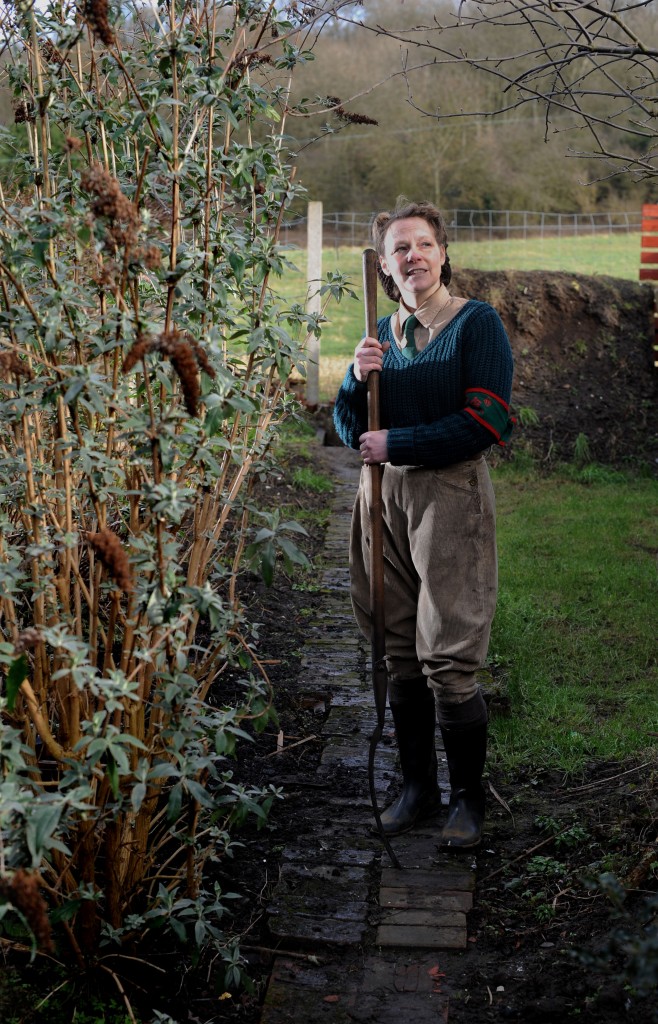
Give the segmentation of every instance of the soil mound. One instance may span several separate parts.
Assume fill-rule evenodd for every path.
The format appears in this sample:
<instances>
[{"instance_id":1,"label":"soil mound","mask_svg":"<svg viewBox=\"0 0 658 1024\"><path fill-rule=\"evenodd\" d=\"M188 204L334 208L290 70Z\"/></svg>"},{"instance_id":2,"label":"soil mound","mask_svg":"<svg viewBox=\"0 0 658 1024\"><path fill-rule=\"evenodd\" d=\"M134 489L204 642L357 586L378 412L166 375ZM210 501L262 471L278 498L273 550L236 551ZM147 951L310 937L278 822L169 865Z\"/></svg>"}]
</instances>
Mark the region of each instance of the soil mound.
<instances>
[{"instance_id":1,"label":"soil mound","mask_svg":"<svg viewBox=\"0 0 658 1024\"><path fill-rule=\"evenodd\" d=\"M654 366L654 295L652 287L612 277L542 272L492 272L460 270L454 274L452 293L485 300L496 308L508 331L515 357L514 412L519 422L511 445L532 447L534 454L546 460L582 459L620 466L647 464L658 467L658 419L655 414L658 391L658 370Z\"/></svg>"}]
</instances>

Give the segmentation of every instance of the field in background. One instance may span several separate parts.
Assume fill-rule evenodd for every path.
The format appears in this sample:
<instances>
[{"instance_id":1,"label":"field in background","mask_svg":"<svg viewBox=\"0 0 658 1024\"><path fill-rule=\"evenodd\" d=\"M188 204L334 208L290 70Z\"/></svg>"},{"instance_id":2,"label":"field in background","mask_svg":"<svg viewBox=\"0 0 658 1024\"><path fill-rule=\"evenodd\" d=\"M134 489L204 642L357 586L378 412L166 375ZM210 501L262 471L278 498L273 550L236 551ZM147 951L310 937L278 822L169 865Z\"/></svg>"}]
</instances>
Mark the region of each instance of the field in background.
<instances>
[{"instance_id":1,"label":"field in background","mask_svg":"<svg viewBox=\"0 0 658 1024\"><path fill-rule=\"evenodd\" d=\"M463 268L486 270L544 270L608 276L637 281L639 276L640 234L610 234L557 238L450 243L449 249L453 271ZM363 332L362 275L360 248L329 248L323 252L323 276L332 271L339 270L350 282L359 299L346 298L340 303L331 302L325 311L330 322L324 326L321 343L320 394L323 401L333 399L347 367L351 361L354 348ZM292 301L304 302L306 294L306 250L291 249L287 255L297 270L287 272L282 281L282 293ZM383 316L395 308L379 291L378 314Z\"/></svg>"}]
</instances>

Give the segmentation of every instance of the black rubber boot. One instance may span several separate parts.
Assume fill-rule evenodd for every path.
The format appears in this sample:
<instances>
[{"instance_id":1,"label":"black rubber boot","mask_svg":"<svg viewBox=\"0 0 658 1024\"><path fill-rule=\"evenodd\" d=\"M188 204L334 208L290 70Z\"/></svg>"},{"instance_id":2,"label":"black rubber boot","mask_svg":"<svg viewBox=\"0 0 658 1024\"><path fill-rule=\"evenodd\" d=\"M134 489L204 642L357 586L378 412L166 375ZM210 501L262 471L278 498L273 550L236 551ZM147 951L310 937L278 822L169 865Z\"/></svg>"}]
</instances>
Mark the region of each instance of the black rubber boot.
<instances>
[{"instance_id":1,"label":"black rubber boot","mask_svg":"<svg viewBox=\"0 0 658 1024\"><path fill-rule=\"evenodd\" d=\"M403 780L403 788L398 798L380 814L384 833L393 836L409 831L417 822L434 814L441 808L441 798L437 780L437 762L435 746L435 708L433 694L424 679L410 683L408 700L390 703L395 728Z\"/></svg>"},{"instance_id":2,"label":"black rubber boot","mask_svg":"<svg viewBox=\"0 0 658 1024\"><path fill-rule=\"evenodd\" d=\"M482 783L482 776L486 757L487 727L486 723L462 730L441 728L450 777L451 793L447 820L441 835L440 846L454 851L471 850L481 843L485 812L485 793Z\"/></svg>"}]
</instances>

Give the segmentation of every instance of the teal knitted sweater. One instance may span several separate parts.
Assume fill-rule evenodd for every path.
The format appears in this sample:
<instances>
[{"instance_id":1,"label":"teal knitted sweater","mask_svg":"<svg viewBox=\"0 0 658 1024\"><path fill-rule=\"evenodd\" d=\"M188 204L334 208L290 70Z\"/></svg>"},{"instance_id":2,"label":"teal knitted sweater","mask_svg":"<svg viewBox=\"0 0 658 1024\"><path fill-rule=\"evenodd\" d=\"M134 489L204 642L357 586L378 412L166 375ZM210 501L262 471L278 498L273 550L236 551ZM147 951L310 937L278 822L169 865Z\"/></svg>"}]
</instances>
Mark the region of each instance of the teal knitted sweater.
<instances>
[{"instance_id":1,"label":"teal knitted sweater","mask_svg":"<svg viewBox=\"0 0 658 1024\"><path fill-rule=\"evenodd\" d=\"M513 369L511 346L499 315L486 303L470 299L428 346L410 361L402 354L393 337L390 315L378 321L378 340L391 343L385 354L380 379L381 428L388 430L388 457L391 464L442 467L471 458L494 443L505 444L513 426L509 414ZM349 447L359 449L359 436L367 430L367 384L356 379L351 365L346 374L335 403L334 420L339 437Z\"/></svg>"}]
</instances>

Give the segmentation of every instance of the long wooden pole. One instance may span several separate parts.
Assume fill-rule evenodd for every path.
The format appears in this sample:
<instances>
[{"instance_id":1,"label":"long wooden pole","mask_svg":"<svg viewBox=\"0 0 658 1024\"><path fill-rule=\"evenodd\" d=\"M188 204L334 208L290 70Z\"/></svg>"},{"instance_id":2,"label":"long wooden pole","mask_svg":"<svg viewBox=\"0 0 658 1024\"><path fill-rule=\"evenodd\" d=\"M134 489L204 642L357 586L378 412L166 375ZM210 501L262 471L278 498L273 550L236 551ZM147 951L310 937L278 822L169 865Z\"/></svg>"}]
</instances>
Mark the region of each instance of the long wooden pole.
<instances>
[{"instance_id":1,"label":"long wooden pole","mask_svg":"<svg viewBox=\"0 0 658 1024\"><path fill-rule=\"evenodd\" d=\"M382 736L385 718L388 684L385 657L385 620L382 487L383 468L382 464L370 464L370 478L369 512L370 520L370 601L371 623L372 679L377 720L375 728L370 739L368 773L371 801L378 832L394 866L399 869L401 866L383 829L376 794L374 771L375 752ZM377 256L374 249L366 249L363 253L363 274L366 336L378 338L377 313ZM379 372L369 372L367 383L368 415L368 430L378 430L380 426L379 385Z\"/></svg>"}]
</instances>

